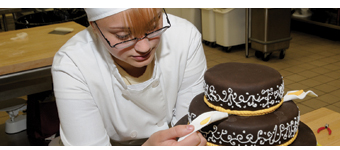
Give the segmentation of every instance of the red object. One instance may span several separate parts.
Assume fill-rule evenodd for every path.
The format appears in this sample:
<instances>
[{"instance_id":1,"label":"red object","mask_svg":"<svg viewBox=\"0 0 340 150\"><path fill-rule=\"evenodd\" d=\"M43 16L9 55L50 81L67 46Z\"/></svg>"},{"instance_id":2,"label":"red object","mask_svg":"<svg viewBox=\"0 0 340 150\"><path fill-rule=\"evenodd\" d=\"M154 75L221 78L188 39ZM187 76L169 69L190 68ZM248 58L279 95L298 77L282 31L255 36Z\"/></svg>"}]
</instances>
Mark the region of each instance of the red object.
<instances>
[{"instance_id":1,"label":"red object","mask_svg":"<svg viewBox=\"0 0 340 150\"><path fill-rule=\"evenodd\" d=\"M330 129L328 124L327 123L324 127L320 127L317 131L318 134L321 130L326 129L328 130L329 135L331 135L331 131L332 133L331 129Z\"/></svg>"}]
</instances>

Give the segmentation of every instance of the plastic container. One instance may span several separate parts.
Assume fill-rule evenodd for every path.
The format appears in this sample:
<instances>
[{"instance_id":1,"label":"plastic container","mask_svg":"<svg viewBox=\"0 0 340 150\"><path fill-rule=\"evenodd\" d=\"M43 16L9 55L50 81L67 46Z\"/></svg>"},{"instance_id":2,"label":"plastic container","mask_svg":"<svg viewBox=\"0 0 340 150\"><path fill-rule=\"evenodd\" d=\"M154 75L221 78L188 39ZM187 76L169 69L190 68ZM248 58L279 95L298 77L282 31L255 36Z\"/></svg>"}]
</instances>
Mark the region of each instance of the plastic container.
<instances>
[{"instance_id":1,"label":"plastic container","mask_svg":"<svg viewBox=\"0 0 340 150\"><path fill-rule=\"evenodd\" d=\"M245 8L215 8L217 9L213 9L215 17L215 24L216 42L218 45L223 46L223 50L227 52L229 52L232 46L240 45L245 43Z\"/></svg>"},{"instance_id":2,"label":"plastic container","mask_svg":"<svg viewBox=\"0 0 340 150\"><path fill-rule=\"evenodd\" d=\"M202 26L202 33L203 41L206 45L210 45L211 47L215 47L216 45L215 27L215 18L213 10L213 8L201 8L201 12Z\"/></svg>"}]
</instances>

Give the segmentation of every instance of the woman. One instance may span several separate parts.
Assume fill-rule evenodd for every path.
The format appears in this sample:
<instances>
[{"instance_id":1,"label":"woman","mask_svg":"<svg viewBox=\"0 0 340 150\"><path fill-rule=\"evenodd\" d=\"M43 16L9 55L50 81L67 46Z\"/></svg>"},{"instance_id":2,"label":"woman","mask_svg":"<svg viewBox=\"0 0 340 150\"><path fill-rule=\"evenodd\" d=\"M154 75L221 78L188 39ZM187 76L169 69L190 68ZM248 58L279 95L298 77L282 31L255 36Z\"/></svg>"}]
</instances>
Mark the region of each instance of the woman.
<instances>
[{"instance_id":1,"label":"woman","mask_svg":"<svg viewBox=\"0 0 340 150\"><path fill-rule=\"evenodd\" d=\"M121 8L117 9L94 8L86 10L90 24L88 28L80 32L69 40L55 55L52 68L54 87L60 121L60 132L63 145L201 145L205 145L206 141L198 131L178 143L175 138L181 137L193 131L193 126L187 125L172 127L178 120L186 114L192 98L203 91L203 75L206 70L206 61L201 42L201 34L192 24L185 20L171 15L167 15L164 9L143 9L133 8L129 9Z\"/></svg>"}]
</instances>

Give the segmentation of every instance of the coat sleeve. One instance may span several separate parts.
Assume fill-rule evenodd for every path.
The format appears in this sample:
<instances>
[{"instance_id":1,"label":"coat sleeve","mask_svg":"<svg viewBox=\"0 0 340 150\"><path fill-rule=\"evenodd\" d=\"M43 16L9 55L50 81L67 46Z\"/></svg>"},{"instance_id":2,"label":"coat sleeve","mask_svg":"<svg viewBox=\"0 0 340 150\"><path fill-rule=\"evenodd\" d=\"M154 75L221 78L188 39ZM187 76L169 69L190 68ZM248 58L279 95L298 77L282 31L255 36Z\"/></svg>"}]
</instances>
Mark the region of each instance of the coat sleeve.
<instances>
[{"instance_id":1,"label":"coat sleeve","mask_svg":"<svg viewBox=\"0 0 340 150\"><path fill-rule=\"evenodd\" d=\"M102 118L99 111L97 106L92 97L88 87L84 78L78 68L68 56L67 54L59 51L55 56L52 67L52 73L57 106L60 120L60 129L61 139L64 145L110 145L110 139L105 129Z\"/></svg>"},{"instance_id":2,"label":"coat sleeve","mask_svg":"<svg viewBox=\"0 0 340 150\"><path fill-rule=\"evenodd\" d=\"M201 39L201 35L199 31L195 28L193 28L192 33L191 31L190 38L192 39L189 44L185 70L184 75L178 94L174 116L172 121L172 125L173 125L180 119L185 115L188 113L188 108L193 98L204 91L204 74L207 69L207 65Z\"/></svg>"}]
</instances>

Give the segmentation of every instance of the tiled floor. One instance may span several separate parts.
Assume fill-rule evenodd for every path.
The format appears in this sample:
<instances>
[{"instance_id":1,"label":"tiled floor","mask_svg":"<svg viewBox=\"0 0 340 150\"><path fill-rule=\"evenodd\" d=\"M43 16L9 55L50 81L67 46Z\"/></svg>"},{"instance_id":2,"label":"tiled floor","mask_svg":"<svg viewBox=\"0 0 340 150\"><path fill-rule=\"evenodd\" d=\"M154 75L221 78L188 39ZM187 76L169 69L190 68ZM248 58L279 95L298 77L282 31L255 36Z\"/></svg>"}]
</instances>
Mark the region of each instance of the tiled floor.
<instances>
[{"instance_id":1,"label":"tiled floor","mask_svg":"<svg viewBox=\"0 0 340 150\"><path fill-rule=\"evenodd\" d=\"M297 104L301 112L301 115L319 108L324 107L340 113L340 41L334 41L309 34L296 31L291 32L292 39L290 42L290 47L286 52L285 59L279 59L279 52L274 52L269 61L265 62L254 56L255 50L250 49L250 53L248 58L245 57L245 46L243 45L232 47L231 52L229 53L223 52L221 47L214 48L204 45L204 48L209 68L217 64L227 62L241 62L254 63L266 65L276 69L283 75L285 84L285 91L302 89L307 90L311 90L318 94L317 98L306 97L304 100L294 100ZM0 126L3 128L5 121L10 117L4 112L0 112ZM0 140L7 137L3 131L0 131ZM9 26L10 31L14 29L14 26ZM9 16L8 23L13 23Z\"/></svg>"}]
</instances>

